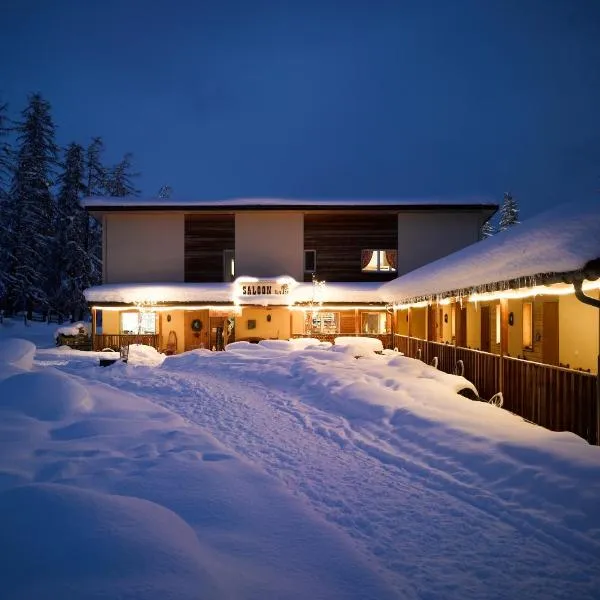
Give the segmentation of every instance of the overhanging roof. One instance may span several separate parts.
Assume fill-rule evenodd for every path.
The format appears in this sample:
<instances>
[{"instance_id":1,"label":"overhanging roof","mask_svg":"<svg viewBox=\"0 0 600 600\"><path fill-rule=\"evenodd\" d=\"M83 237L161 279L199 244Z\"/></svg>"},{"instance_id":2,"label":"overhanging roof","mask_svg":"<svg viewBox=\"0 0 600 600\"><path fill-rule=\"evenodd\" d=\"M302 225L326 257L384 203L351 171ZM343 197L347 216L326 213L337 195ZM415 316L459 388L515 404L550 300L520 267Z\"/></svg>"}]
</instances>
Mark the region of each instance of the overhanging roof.
<instances>
[{"instance_id":1,"label":"overhanging roof","mask_svg":"<svg viewBox=\"0 0 600 600\"><path fill-rule=\"evenodd\" d=\"M507 230L413 271L381 286L381 294L387 301L401 303L446 296L463 296L472 293L547 284L563 281L572 281L573 277L583 277L594 280L600 276L600 200L565 204L528 220Z\"/></svg>"}]
</instances>

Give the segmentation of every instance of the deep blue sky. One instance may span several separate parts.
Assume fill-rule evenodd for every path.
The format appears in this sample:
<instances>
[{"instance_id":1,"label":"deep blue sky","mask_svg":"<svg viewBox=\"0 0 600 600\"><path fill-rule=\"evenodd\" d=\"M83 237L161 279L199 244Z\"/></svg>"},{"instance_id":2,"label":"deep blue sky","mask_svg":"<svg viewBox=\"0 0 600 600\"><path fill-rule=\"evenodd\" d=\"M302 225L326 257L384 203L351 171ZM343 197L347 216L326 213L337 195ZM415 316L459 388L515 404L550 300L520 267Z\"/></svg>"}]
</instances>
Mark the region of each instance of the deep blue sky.
<instances>
[{"instance_id":1,"label":"deep blue sky","mask_svg":"<svg viewBox=\"0 0 600 600\"><path fill-rule=\"evenodd\" d=\"M133 151L143 195L154 196L162 184L172 185L175 197L280 196L317 197L395 197L485 195L499 200L507 189L519 200L523 218L566 200L600 196L600 0L345 1L173 0L167 2L147 0L5 0L0 15L0 99L9 102L13 116L24 107L28 92L39 91L52 103L60 143L88 141L95 134L105 138L108 160L116 161L125 151Z\"/></svg>"}]
</instances>

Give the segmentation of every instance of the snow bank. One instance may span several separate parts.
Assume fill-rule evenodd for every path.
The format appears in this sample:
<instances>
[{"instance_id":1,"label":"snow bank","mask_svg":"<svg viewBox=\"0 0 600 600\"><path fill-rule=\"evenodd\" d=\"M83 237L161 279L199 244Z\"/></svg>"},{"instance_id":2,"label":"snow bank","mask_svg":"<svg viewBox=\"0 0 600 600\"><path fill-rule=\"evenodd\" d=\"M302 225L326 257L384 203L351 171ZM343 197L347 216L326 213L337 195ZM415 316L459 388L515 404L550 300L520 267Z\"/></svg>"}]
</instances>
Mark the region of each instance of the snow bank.
<instances>
[{"instance_id":1,"label":"snow bank","mask_svg":"<svg viewBox=\"0 0 600 600\"><path fill-rule=\"evenodd\" d=\"M173 596L174 590L178 599L195 599L199 597L217 597L216 587L205 564L206 554L192 529L172 511L144 499L100 493L57 484L34 484L14 488L0 494L0 514L11 515L10 519L4 519L0 544L0 554L3 558L2 594L9 598L89 598L93 597L161 599Z\"/></svg>"},{"instance_id":2,"label":"snow bank","mask_svg":"<svg viewBox=\"0 0 600 600\"><path fill-rule=\"evenodd\" d=\"M154 347L140 344L131 344L129 347L129 351L127 363L134 366L160 366L165 359L165 355L158 352Z\"/></svg>"},{"instance_id":3,"label":"snow bank","mask_svg":"<svg viewBox=\"0 0 600 600\"><path fill-rule=\"evenodd\" d=\"M334 343L337 346L346 346L350 345L356 347L360 347L372 352L379 352L383 350L383 345L380 339L374 338L355 336L341 336L335 338Z\"/></svg>"},{"instance_id":4,"label":"snow bank","mask_svg":"<svg viewBox=\"0 0 600 600\"><path fill-rule=\"evenodd\" d=\"M284 340L262 340L257 344L263 348L282 351L293 351L298 349L296 345L292 341Z\"/></svg>"},{"instance_id":5,"label":"snow bank","mask_svg":"<svg viewBox=\"0 0 600 600\"><path fill-rule=\"evenodd\" d=\"M31 370L36 350L35 346L32 342L22 339L12 338L0 339L0 363L5 363L23 370Z\"/></svg>"},{"instance_id":6,"label":"snow bank","mask_svg":"<svg viewBox=\"0 0 600 600\"><path fill-rule=\"evenodd\" d=\"M76 323L66 326L62 326L56 329L54 333L54 337L55 341L58 340L59 335L70 336L74 336L82 334L90 335L90 325L80 321Z\"/></svg>"},{"instance_id":7,"label":"snow bank","mask_svg":"<svg viewBox=\"0 0 600 600\"><path fill-rule=\"evenodd\" d=\"M14 375L0 382L0 410L10 410L43 421L57 421L73 415L89 412L93 407L93 402L86 388L73 379L57 371L49 370Z\"/></svg>"},{"instance_id":8,"label":"snow bank","mask_svg":"<svg viewBox=\"0 0 600 600\"><path fill-rule=\"evenodd\" d=\"M313 338L307 337L305 338L290 338L289 342L293 343L296 349L301 349L305 348L309 346L317 346L320 344L320 340L317 338Z\"/></svg>"}]
</instances>

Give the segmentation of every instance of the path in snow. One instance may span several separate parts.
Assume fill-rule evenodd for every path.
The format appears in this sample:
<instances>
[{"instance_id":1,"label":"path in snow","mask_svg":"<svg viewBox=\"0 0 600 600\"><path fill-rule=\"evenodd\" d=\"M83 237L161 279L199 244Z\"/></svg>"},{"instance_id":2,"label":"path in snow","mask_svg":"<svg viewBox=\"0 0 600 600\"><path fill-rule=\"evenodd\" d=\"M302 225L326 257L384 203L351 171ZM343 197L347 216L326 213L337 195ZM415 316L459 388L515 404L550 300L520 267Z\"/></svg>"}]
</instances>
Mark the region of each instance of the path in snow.
<instances>
[{"instance_id":1,"label":"path in snow","mask_svg":"<svg viewBox=\"0 0 600 600\"><path fill-rule=\"evenodd\" d=\"M128 369L86 370L85 374L128 391L139 393L200 425L231 449L262 467L265 471L283 481L291 492L307 499L316 510L345 531L402 587L409 581L420 598L590 598L590 582L598 579L594 569L599 547L587 538L545 519L543 507L536 505L536 498L509 497L520 481L534 474L518 469L511 482L496 493L486 470L492 469L498 482L514 466L507 458L478 460L456 449L448 454L448 448L401 424L352 421L318 408L299 395L293 375L264 378L231 357L227 362L210 360L199 362L194 374L147 368Z\"/></svg>"}]
</instances>

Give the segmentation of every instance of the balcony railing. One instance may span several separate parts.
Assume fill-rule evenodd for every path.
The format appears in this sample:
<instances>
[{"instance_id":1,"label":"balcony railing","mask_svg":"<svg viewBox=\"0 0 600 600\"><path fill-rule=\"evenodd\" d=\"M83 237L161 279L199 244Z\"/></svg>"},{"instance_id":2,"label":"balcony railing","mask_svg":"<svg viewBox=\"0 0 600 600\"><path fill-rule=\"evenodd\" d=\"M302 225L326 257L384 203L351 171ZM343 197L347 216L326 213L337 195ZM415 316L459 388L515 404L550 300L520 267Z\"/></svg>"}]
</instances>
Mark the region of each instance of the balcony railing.
<instances>
[{"instance_id":1,"label":"balcony railing","mask_svg":"<svg viewBox=\"0 0 600 600\"><path fill-rule=\"evenodd\" d=\"M598 408L596 398L597 377L593 374L480 351L396 334L394 338L394 345L407 356L431 363L434 357L438 356L438 368L449 373L456 372L458 363L462 361L464 376L476 386L481 397L489 398L498 391L502 391L504 399L504 408L532 422L555 431L572 431L592 444L600 444L598 428Z\"/></svg>"},{"instance_id":2,"label":"balcony railing","mask_svg":"<svg viewBox=\"0 0 600 600\"><path fill-rule=\"evenodd\" d=\"M151 346L159 350L159 334L95 334L93 337L93 350L98 351L108 348L118 351L124 346L132 344L141 344Z\"/></svg>"}]
</instances>

